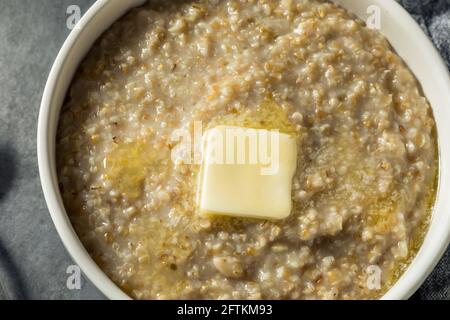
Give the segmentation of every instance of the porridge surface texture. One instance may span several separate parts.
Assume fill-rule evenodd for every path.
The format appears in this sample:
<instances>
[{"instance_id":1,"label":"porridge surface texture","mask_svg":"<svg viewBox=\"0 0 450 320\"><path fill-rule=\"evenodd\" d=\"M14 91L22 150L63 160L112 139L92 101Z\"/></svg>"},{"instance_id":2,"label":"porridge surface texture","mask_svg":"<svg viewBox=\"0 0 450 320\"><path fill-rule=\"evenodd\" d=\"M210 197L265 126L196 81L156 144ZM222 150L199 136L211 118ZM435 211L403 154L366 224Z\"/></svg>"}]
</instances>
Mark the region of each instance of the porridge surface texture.
<instances>
[{"instance_id":1,"label":"porridge surface texture","mask_svg":"<svg viewBox=\"0 0 450 320\"><path fill-rule=\"evenodd\" d=\"M96 43L76 74L61 113L56 148L59 182L65 206L76 231L89 253L110 278L133 298L146 299L332 299L377 298L389 289L406 267L422 242L434 197L437 167L435 126L431 110L415 78L379 32L365 28L363 23L344 10L328 2L313 0L225 0L221 1L152 1L132 11L111 27ZM197 120L205 127L254 114L254 128L267 125L260 111L267 102L287 119L280 122L298 136L298 166L292 184L293 211L287 219L274 221L199 216L195 202L199 166L170 158L180 143L172 138L173 131L180 128L192 131ZM381 271L381 287L377 289L367 285L374 266Z\"/></svg>"}]
</instances>

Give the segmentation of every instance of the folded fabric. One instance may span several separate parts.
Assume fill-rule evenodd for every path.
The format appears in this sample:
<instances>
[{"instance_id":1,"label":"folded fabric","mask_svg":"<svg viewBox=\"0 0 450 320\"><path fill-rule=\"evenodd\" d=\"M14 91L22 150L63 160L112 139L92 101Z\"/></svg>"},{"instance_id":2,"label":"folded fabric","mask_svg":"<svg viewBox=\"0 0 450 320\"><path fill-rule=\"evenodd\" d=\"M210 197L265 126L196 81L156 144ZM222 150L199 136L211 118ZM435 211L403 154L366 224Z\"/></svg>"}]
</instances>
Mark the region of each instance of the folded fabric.
<instances>
[{"instance_id":1,"label":"folded fabric","mask_svg":"<svg viewBox=\"0 0 450 320\"><path fill-rule=\"evenodd\" d=\"M450 68L450 0L397 0L415 19L426 33L431 39L439 51L446 62L448 67Z\"/></svg>"}]
</instances>

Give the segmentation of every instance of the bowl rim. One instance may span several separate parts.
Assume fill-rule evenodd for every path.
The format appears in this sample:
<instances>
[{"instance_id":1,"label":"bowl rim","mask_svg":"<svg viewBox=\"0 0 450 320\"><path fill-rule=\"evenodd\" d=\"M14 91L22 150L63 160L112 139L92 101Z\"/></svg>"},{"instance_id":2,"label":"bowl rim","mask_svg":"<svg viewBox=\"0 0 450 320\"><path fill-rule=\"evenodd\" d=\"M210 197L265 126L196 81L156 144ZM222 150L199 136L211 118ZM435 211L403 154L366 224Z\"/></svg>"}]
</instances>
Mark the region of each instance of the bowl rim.
<instances>
[{"instance_id":1,"label":"bowl rim","mask_svg":"<svg viewBox=\"0 0 450 320\"><path fill-rule=\"evenodd\" d=\"M128 295L117 286L100 268L90 256L81 242L72 225L65 210L59 190L55 166L55 140L56 128L62 103L61 97L66 95L68 87L60 84L60 80L64 75L72 57L81 61L84 56L92 45L87 39L86 29L90 28L105 31L111 24L104 28L95 23L99 15L108 12L117 15L110 21L116 21L131 8L142 4L146 0L129 0L126 5L120 0L98 0L91 6L68 36L58 54L52 67L47 80L41 102L39 114L37 136L37 150L40 180L47 206L56 229L67 251L89 280L109 299L131 299ZM450 200L445 199L444 192L450 192L450 185L445 178L450 178L450 130L439 124L435 114L437 124L439 151L439 178L435 203L429 228L420 249L403 274L389 290L380 299L407 299L414 293L436 265L450 242L450 217L444 215L445 208L450 208ZM411 16L395 0L374 0L370 1L357 1L358 5L372 3L380 6L387 13L399 20L401 25L415 35L414 42L420 44L424 57L430 59L432 68L433 76L442 90L444 98L440 99L450 101L450 79L448 69L439 53L431 42ZM348 6L357 4L353 0L331 0L353 12ZM436 212L442 212L439 223L435 221ZM450 120L450 112L445 111L443 117ZM73 76L74 70L71 76L66 75L69 85ZM78 49L83 40L86 47L82 49ZM434 113L436 107L430 102ZM76 63L75 71L80 64ZM414 74L418 78L414 70L410 68ZM387 34L383 34L390 40ZM440 142L449 142L444 144Z\"/></svg>"},{"instance_id":2,"label":"bowl rim","mask_svg":"<svg viewBox=\"0 0 450 320\"><path fill-rule=\"evenodd\" d=\"M109 9L120 6L121 1L113 0L97 0L84 14L64 42L53 64L47 80L41 102L38 121L37 140L37 149L39 172L42 188L48 209L58 234L62 241L64 246L74 262L79 266L85 276L109 299L122 300L132 299L114 283L100 268L88 253L75 231L65 210L59 190L55 166L55 146L56 130L49 132L52 127L52 121L56 122L51 117L52 108L57 108L57 119L62 105L55 106L55 92L63 89L65 95L68 88L59 88L59 81L61 77L69 55L83 36L85 36L86 26L93 24L100 13ZM141 4L145 0L129 0L127 5L121 7L121 11L114 22L128 10ZM80 62L92 44L81 54ZM53 123L54 129L57 125ZM106 27L100 34L107 29Z\"/></svg>"}]
</instances>

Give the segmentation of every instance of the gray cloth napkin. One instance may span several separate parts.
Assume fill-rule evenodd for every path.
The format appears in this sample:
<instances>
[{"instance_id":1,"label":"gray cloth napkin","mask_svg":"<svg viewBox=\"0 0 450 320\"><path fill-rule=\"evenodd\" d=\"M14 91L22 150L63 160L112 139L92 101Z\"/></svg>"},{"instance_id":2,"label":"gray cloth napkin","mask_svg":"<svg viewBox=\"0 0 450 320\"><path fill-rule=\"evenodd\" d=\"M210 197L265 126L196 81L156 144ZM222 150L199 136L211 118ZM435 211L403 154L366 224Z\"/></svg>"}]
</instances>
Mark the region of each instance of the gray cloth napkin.
<instances>
[{"instance_id":1,"label":"gray cloth napkin","mask_svg":"<svg viewBox=\"0 0 450 320\"><path fill-rule=\"evenodd\" d=\"M397 0L415 19L425 32L431 39L439 51L446 62L448 67L450 68L450 0Z\"/></svg>"},{"instance_id":2,"label":"gray cloth napkin","mask_svg":"<svg viewBox=\"0 0 450 320\"><path fill-rule=\"evenodd\" d=\"M450 0L398 0L399 3L412 15L432 41L439 51L450 69ZM435 269L422 286L413 297L413 299L431 299L450 300L450 247L447 251Z\"/></svg>"}]
</instances>

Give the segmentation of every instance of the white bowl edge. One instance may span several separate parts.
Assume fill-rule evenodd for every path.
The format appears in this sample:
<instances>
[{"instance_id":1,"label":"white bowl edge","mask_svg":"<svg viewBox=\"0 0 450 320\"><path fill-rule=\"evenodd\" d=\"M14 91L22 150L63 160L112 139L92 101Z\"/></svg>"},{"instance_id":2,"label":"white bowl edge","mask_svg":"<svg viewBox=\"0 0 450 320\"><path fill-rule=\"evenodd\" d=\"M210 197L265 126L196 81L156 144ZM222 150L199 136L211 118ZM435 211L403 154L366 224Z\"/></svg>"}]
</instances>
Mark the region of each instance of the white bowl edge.
<instances>
[{"instance_id":1,"label":"white bowl edge","mask_svg":"<svg viewBox=\"0 0 450 320\"><path fill-rule=\"evenodd\" d=\"M450 199L444 195L450 194L449 178L450 152L450 109L450 79L447 68L439 54L425 34L406 11L393 0L374 0L370 1L352 0L333 0L338 4L352 12L362 19L366 18L366 9L371 4L380 6L382 15L381 32L387 37L393 47L409 66L421 84L425 94L432 105L437 127L439 143L439 179L437 195L430 226L421 248L405 272L391 289L381 299L405 299L410 297L433 269L447 247L450 240L450 215L446 213L450 206ZM132 7L142 4L144 0L123 1L119 0L98 0L86 13L66 40L53 65L43 94L38 123L38 159L41 182L46 202L58 233L70 255L81 268L86 276L110 299L130 299L127 295L108 278L88 254L75 232L66 213L60 194L56 175L55 156L55 137L60 109L73 76L79 64L94 42L109 26ZM405 33L413 36L405 37Z\"/></svg>"},{"instance_id":2,"label":"white bowl edge","mask_svg":"<svg viewBox=\"0 0 450 320\"><path fill-rule=\"evenodd\" d=\"M130 9L143 3L145 0L132 0L128 1L112 0L97 0L81 19L65 41L52 67L45 87L41 104L38 122L37 145L39 170L42 187L49 211L58 233L64 245L72 258L80 267L89 280L93 283L110 299L130 299L97 265L89 255L76 234L66 213L59 191L56 173L55 154L55 141L59 112L72 78L80 62L96 40L110 25ZM84 42L79 41L84 38Z\"/></svg>"}]
</instances>

